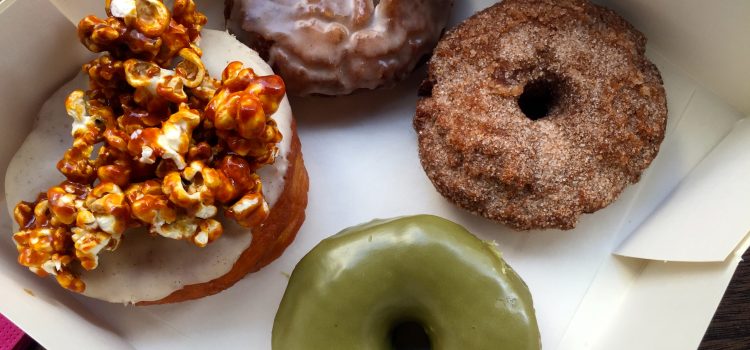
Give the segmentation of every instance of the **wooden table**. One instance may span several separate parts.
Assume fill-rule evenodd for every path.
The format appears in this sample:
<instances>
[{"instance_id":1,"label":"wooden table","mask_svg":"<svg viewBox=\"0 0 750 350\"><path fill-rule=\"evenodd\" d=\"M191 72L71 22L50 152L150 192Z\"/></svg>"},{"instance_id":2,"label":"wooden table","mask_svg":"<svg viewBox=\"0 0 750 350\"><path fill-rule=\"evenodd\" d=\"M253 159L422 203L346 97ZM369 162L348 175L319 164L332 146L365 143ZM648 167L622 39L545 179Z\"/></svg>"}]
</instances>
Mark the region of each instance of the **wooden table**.
<instances>
[{"instance_id":1,"label":"wooden table","mask_svg":"<svg viewBox=\"0 0 750 350\"><path fill-rule=\"evenodd\" d=\"M743 260L739 265L725 294L716 313L713 318L700 346L699 350L745 350L750 349L750 249L743 254Z\"/></svg>"}]
</instances>

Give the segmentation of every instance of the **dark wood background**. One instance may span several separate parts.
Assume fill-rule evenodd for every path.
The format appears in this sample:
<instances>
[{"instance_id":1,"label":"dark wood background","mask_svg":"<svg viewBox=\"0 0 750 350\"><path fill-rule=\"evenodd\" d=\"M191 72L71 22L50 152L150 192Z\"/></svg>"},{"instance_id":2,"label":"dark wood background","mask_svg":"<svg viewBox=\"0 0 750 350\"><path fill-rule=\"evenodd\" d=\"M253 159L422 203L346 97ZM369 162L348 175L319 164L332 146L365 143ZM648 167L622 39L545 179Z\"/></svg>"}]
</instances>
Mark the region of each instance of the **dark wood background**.
<instances>
[{"instance_id":1,"label":"dark wood background","mask_svg":"<svg viewBox=\"0 0 750 350\"><path fill-rule=\"evenodd\" d=\"M700 345L700 350L745 350L750 349L750 249L743 254L743 260L738 267L719 307Z\"/></svg>"}]
</instances>

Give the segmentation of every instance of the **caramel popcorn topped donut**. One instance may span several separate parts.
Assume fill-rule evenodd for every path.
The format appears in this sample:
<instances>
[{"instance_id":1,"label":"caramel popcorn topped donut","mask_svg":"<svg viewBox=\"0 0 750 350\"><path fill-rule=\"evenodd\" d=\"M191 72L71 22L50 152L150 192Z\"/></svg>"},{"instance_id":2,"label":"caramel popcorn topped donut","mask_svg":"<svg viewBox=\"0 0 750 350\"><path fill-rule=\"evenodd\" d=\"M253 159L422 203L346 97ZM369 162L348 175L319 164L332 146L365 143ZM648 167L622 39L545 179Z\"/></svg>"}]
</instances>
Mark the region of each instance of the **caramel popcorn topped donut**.
<instances>
[{"instance_id":1,"label":"caramel popcorn topped donut","mask_svg":"<svg viewBox=\"0 0 750 350\"><path fill-rule=\"evenodd\" d=\"M282 136L272 116L285 96L285 84L278 75L260 76L239 62L230 62L219 80L211 77L203 64L201 50L197 45L206 17L197 11L193 0L175 0L171 10L160 0L106 0L107 19L88 16L80 21L77 33L82 44L91 51L103 54L82 66L89 79L89 89L72 91L64 103L71 120L73 142L56 165L66 180L42 193L32 202L21 201L15 206L14 217L20 228L13 236L19 253L18 262L41 276L54 275L62 287L81 293L87 288L78 271L96 269L99 265L99 253L120 247L129 228L144 227L154 236L187 241L201 248L220 238L224 229L218 218L221 213L244 227L258 227L268 218L270 210L262 191L263 185L256 171L265 165L274 163Z\"/></svg>"}]
</instances>

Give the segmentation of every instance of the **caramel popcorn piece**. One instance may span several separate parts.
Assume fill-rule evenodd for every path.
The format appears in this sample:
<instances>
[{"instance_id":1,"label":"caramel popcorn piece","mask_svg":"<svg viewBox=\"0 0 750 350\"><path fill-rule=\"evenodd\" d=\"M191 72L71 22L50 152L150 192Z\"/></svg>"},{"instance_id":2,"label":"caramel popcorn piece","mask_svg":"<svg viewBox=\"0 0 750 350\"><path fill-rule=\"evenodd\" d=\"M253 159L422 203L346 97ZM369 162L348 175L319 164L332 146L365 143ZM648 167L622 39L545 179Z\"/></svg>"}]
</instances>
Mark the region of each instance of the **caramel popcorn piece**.
<instances>
[{"instance_id":1,"label":"caramel popcorn piece","mask_svg":"<svg viewBox=\"0 0 750 350\"><path fill-rule=\"evenodd\" d=\"M191 0L175 0L172 11L160 0L106 0L106 19L87 15L78 25L78 38L90 51L105 53L82 66L82 71L89 76L89 89L73 91L65 102L66 111L71 118L73 142L56 166L67 180L40 194L35 201L17 203L13 216L20 229L13 235L19 255L18 262L40 276L54 275L62 287L79 292L85 291L85 284L75 271L97 269L100 252L118 249L129 227L144 226L154 236L186 241L203 248L223 235L223 226L216 218L220 213L246 227L257 227L269 216L269 207L263 196L260 178L254 171L273 162L282 136L271 117L286 93L284 84L278 76L259 76L238 62L229 63L220 80L210 77L201 59L202 52L196 45L206 19Z\"/></svg>"}]
</instances>

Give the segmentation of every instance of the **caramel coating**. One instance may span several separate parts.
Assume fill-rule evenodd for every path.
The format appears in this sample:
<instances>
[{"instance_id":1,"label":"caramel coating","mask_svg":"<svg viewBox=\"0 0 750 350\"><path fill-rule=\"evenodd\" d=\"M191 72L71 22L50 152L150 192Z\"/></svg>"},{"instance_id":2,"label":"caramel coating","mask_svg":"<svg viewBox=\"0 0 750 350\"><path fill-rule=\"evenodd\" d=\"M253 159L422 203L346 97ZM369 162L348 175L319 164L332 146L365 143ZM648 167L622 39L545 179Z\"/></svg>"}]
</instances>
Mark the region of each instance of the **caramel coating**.
<instances>
[{"instance_id":1,"label":"caramel coating","mask_svg":"<svg viewBox=\"0 0 750 350\"><path fill-rule=\"evenodd\" d=\"M190 0L175 0L172 14L160 0L112 0L106 2L107 19L86 16L78 25L80 41L93 52L108 52L83 66L83 71L89 75L89 91L73 91L64 102L67 112L72 119L73 144L56 166L67 180L43 193L33 202L21 202L15 207L14 217L20 228L14 235L20 262L42 277L52 273L64 288L82 293L86 287L76 273L78 266L86 270L96 269L100 251L117 249L127 228L146 225L152 235L188 241L202 248L223 234L223 225L214 219L221 211L244 227L258 227L269 215L270 209L261 191L262 184L255 170L274 161L282 136L271 116L285 96L285 85L278 76L258 76L238 62L230 63L220 81L209 76L201 60L201 50L195 45L205 18Z\"/></svg>"},{"instance_id":2,"label":"caramel coating","mask_svg":"<svg viewBox=\"0 0 750 350\"><path fill-rule=\"evenodd\" d=\"M389 0L311 1L289 0L233 0L234 6L231 14L230 29L242 41L260 53L287 83L290 93L300 95L318 94L331 95L348 94L358 89L373 89L405 79L424 56L429 54L439 38L446 24L453 0Z\"/></svg>"},{"instance_id":3,"label":"caramel coating","mask_svg":"<svg viewBox=\"0 0 750 350\"><path fill-rule=\"evenodd\" d=\"M279 76L256 76L252 69L243 67L239 62L233 62L226 67L222 74L222 87L216 93L206 108L205 116L208 123L217 130L217 134L227 145L230 150L239 155L251 157L260 164L269 164L273 162L277 154L276 144L282 139L274 120L269 117L277 110L285 92L285 83Z\"/></svg>"},{"instance_id":4,"label":"caramel coating","mask_svg":"<svg viewBox=\"0 0 750 350\"><path fill-rule=\"evenodd\" d=\"M437 47L429 65L429 77L422 85L414 123L419 138L419 154L425 171L439 192L462 208L521 230L544 228L572 229L582 213L591 213L611 204L628 184L635 183L657 154L665 132L667 113L665 92L658 69L644 57L646 38L614 12L583 0L548 1L506 0L476 14L447 34Z\"/></svg>"},{"instance_id":5,"label":"caramel coating","mask_svg":"<svg viewBox=\"0 0 750 350\"><path fill-rule=\"evenodd\" d=\"M161 66L168 65L181 49L190 47L199 36L200 30L207 20L205 16L196 10L193 0L175 1L172 13L161 0L126 0L134 3L134 9L128 14L113 14L111 10L111 0L106 0L105 9L108 17L104 20L92 15L83 18L78 25L78 36L84 46L94 53L107 52L116 59L121 60L135 58L154 62Z\"/></svg>"}]
</instances>

